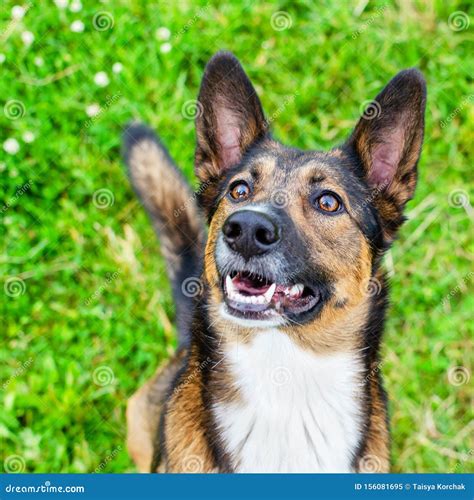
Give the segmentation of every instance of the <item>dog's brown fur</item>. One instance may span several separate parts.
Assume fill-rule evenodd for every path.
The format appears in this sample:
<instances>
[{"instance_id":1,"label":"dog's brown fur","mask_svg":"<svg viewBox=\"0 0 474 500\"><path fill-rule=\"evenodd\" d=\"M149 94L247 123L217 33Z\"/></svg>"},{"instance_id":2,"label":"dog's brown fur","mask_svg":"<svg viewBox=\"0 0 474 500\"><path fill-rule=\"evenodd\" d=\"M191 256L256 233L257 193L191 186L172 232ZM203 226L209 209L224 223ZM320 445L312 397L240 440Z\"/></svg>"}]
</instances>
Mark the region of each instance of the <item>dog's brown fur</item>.
<instances>
[{"instance_id":1,"label":"dog's brown fur","mask_svg":"<svg viewBox=\"0 0 474 500\"><path fill-rule=\"evenodd\" d=\"M129 430L128 447L140 471L197 472L233 472L235 464L225 447L212 415L212 405L217 401L238 401L241 396L234 384L225 354L232 345L249 343L258 332L249 327L232 325L218 313L223 300L222 273L216 260L217 242L224 223L237 207L226 194L233 181L242 179L252 186L252 204L270 204L276 192L284 192L290 202L285 204L286 215L295 228L294 239L299 246L294 253L293 271L296 275L303 269L316 269L330 286L323 306L313 317L301 323L288 323L279 329L302 348L317 355L364 351L363 405L366 421L353 467L355 471L365 471L365 457L375 457L380 472L388 472L390 465L388 418L385 397L379 371L379 347L387 298L386 280L380 265L381 256L393 241L402 222L405 204L413 195L417 179L416 167L422 145L425 88L422 76L413 69L400 73L374 101L381 111L376 118L362 116L349 141L328 153L304 152L284 147L270 136L258 97L237 60L225 52L214 57L207 66L199 98L201 109L197 119L196 173L201 182L200 204L210 224L205 248L202 218L191 193L160 144L152 139L147 129L134 127L127 129L127 158L133 184L149 213L161 238L173 284L182 337L177 355L130 399L127 414ZM316 214L307 199L314 187L320 185L339 194L347 212L344 218ZM203 293L193 303L178 291L183 278L200 275L202 266ZM367 287L374 283L380 288L375 294L367 293Z\"/></svg>"}]
</instances>

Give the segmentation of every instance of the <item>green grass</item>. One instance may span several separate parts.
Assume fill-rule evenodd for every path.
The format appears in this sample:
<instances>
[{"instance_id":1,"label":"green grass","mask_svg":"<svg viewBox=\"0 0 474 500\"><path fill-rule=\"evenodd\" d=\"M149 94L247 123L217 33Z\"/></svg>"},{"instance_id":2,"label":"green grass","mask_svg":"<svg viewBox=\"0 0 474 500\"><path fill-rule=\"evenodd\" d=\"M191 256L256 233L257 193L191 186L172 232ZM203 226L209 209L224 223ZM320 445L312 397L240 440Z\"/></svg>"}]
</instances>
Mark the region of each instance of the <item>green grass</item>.
<instances>
[{"instance_id":1,"label":"green grass","mask_svg":"<svg viewBox=\"0 0 474 500\"><path fill-rule=\"evenodd\" d=\"M472 141L474 115L472 87L472 25L457 32L451 13L468 10L469 2L418 1L370 2L360 13L361 2L323 2L317 7L310 1L267 3L247 1L202 3L187 1L151 3L123 0L105 3L83 1L82 11L59 10L52 2L34 2L18 25L11 25L11 8L19 1L5 1L0 16L0 53L5 54L0 81L1 106L12 100L20 100L25 115L13 121L11 106L0 114L0 147L9 137L17 140L21 149L14 155L0 149L0 164L3 201L1 235L2 310L0 360L0 461L4 468L40 472L134 471L124 445L126 399L174 348L173 308L163 264L152 229L126 178L120 156L120 137L123 124L136 117L156 127L180 166L192 178L194 123L181 112L186 102L195 99L205 62L217 49L230 49L239 57L257 87L268 115L277 114L273 124L277 138L302 148L327 148L346 138L360 113L361 103L375 96L385 83L400 69L417 65L424 73L428 83L427 129L416 198L408 205L411 216L393 250L392 305L385 338L383 371L390 398L394 472L472 472L472 382L457 385L450 369L464 367L457 375L472 373L473 297L471 205L457 206L456 191L473 204ZM270 17L277 9L288 12L293 26L281 31L273 30ZM107 11L113 19L113 28L98 32L91 21L98 11ZM171 52L162 54L156 32L161 26L170 29ZM85 108L96 103L104 110L91 124ZM105 87L96 86L93 75L105 70L111 82ZM106 191L107 208L98 208L94 201L100 188ZM26 48L20 36L26 29L36 36L32 45ZM83 20L85 31L77 34L69 29L73 20ZM35 141L26 144L22 137L28 131L35 133ZM111 72L115 62L124 64L121 74Z\"/></svg>"}]
</instances>

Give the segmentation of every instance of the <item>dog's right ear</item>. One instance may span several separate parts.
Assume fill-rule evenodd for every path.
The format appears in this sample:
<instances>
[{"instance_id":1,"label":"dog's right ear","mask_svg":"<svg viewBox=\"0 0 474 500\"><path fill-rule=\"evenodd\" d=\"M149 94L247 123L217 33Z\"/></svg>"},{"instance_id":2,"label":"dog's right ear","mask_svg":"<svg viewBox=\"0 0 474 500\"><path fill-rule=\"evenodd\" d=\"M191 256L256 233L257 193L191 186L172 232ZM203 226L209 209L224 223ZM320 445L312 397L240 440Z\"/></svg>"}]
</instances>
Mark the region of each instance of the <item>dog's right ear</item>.
<instances>
[{"instance_id":1,"label":"dog's right ear","mask_svg":"<svg viewBox=\"0 0 474 500\"><path fill-rule=\"evenodd\" d=\"M199 103L196 121L197 143L195 154L195 168L196 174L205 187L201 194L201 201L205 208L209 208L216 194L217 184L223 174L233 166L239 163L246 150L266 133L267 127L260 101L253 86L236 57L229 52L218 52L207 64L201 85L198 99Z\"/></svg>"},{"instance_id":2,"label":"dog's right ear","mask_svg":"<svg viewBox=\"0 0 474 500\"><path fill-rule=\"evenodd\" d=\"M364 112L347 144L356 154L360 160L361 172L371 192L370 197L371 203L376 207L382 223L382 233L385 245L390 245L404 220L403 213L406 203L413 197L417 179L417 164L420 156L424 132L424 118L426 102L426 85L423 75L414 68L402 71L391 80Z\"/></svg>"}]
</instances>

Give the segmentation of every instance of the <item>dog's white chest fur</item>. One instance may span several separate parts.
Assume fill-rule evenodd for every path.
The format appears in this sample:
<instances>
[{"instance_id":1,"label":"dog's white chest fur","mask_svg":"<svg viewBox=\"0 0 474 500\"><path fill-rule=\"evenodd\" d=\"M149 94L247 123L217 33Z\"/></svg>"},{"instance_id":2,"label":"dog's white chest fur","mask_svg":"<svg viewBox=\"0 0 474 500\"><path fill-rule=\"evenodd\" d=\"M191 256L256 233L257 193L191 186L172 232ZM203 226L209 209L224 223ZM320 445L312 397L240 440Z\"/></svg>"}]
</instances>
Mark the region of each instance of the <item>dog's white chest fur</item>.
<instances>
[{"instance_id":1,"label":"dog's white chest fur","mask_svg":"<svg viewBox=\"0 0 474 500\"><path fill-rule=\"evenodd\" d=\"M358 356L346 354L317 356L300 348L285 335L277 330L268 330L259 333L250 345L240 345L227 352L226 357L234 380L242 397L242 402L216 404L213 411L226 447L238 472L352 472L352 462L360 440L362 426L361 403L361 379L362 363Z\"/></svg>"}]
</instances>

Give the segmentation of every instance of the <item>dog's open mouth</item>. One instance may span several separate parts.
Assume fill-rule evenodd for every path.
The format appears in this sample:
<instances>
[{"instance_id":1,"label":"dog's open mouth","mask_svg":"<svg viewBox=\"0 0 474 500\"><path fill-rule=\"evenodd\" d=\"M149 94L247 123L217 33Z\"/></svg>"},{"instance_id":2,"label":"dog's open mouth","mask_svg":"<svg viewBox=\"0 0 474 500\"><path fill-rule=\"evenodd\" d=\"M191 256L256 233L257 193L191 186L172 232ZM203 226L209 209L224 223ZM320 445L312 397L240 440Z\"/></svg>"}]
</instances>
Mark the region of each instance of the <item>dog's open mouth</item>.
<instances>
[{"instance_id":1,"label":"dog's open mouth","mask_svg":"<svg viewBox=\"0 0 474 500\"><path fill-rule=\"evenodd\" d=\"M317 305L320 299L320 295L318 291L301 283L284 284L272 282L262 276L243 271L230 273L225 277L224 288L225 301L232 314L248 319L265 319L270 316L281 315L298 315L309 311Z\"/></svg>"}]
</instances>

